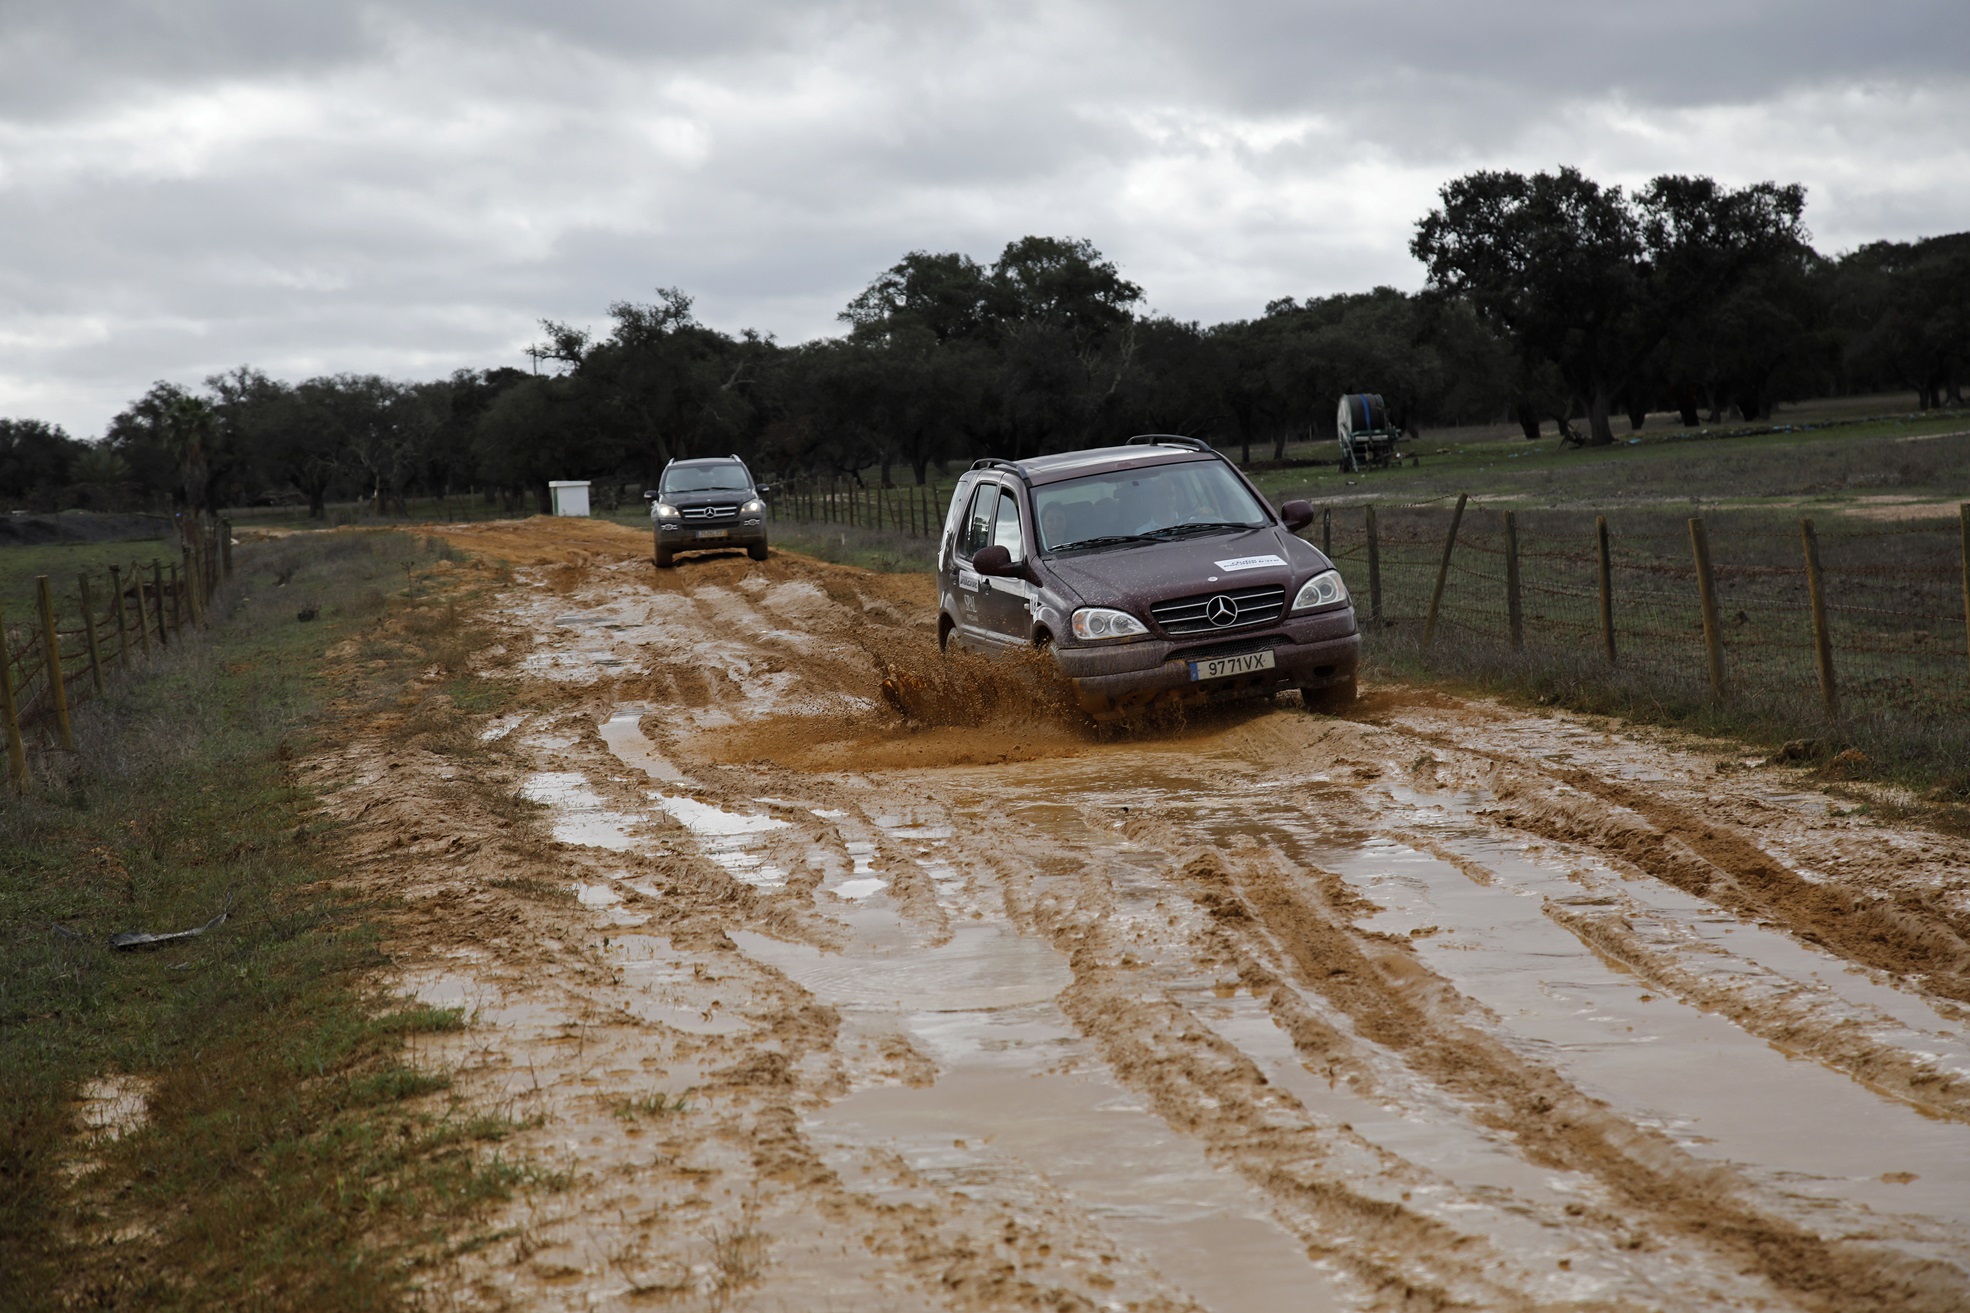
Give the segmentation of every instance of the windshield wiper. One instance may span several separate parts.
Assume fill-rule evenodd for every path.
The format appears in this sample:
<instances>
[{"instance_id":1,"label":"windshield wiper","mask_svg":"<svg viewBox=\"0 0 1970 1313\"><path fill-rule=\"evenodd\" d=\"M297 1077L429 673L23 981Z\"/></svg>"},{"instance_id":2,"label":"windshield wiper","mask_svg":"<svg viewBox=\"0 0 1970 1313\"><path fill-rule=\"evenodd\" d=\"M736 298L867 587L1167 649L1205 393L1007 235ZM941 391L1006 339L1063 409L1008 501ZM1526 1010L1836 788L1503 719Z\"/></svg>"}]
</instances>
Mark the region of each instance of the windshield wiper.
<instances>
[{"instance_id":1,"label":"windshield wiper","mask_svg":"<svg viewBox=\"0 0 1970 1313\"><path fill-rule=\"evenodd\" d=\"M1140 534L1123 534L1093 537L1053 546L1049 550L1055 552L1080 549L1122 545L1137 542L1156 542L1162 539Z\"/></svg>"},{"instance_id":2,"label":"windshield wiper","mask_svg":"<svg viewBox=\"0 0 1970 1313\"><path fill-rule=\"evenodd\" d=\"M1245 523L1225 522L1191 522L1173 526L1154 531L1154 536L1160 540L1169 538L1189 536L1204 533L1255 529L1263 526Z\"/></svg>"}]
</instances>

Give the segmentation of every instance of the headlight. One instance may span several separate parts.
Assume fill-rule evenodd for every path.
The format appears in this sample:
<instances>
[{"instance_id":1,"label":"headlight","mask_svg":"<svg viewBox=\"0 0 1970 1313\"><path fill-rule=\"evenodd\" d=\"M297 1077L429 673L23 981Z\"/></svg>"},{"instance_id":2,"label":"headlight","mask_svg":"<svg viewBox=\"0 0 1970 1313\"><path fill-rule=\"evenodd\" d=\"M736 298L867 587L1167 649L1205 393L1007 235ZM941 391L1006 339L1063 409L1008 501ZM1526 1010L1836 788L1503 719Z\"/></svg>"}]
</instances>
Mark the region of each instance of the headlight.
<instances>
[{"instance_id":1,"label":"headlight","mask_svg":"<svg viewBox=\"0 0 1970 1313\"><path fill-rule=\"evenodd\" d=\"M763 500L755 498L744 503L741 509L743 514L762 514L765 508Z\"/></svg>"},{"instance_id":2,"label":"headlight","mask_svg":"<svg viewBox=\"0 0 1970 1313\"><path fill-rule=\"evenodd\" d=\"M655 502L653 506L653 516L657 519L679 519L679 512L676 507L662 502Z\"/></svg>"},{"instance_id":3,"label":"headlight","mask_svg":"<svg viewBox=\"0 0 1970 1313\"><path fill-rule=\"evenodd\" d=\"M1104 608L1081 608L1073 613L1071 624L1074 635L1085 642L1143 636L1149 631L1137 618L1123 611Z\"/></svg>"},{"instance_id":4,"label":"headlight","mask_svg":"<svg viewBox=\"0 0 1970 1313\"><path fill-rule=\"evenodd\" d=\"M1328 570L1313 577L1303 585L1296 596L1291 609L1296 612L1310 609L1330 606L1347 601L1349 594L1337 571Z\"/></svg>"}]
</instances>

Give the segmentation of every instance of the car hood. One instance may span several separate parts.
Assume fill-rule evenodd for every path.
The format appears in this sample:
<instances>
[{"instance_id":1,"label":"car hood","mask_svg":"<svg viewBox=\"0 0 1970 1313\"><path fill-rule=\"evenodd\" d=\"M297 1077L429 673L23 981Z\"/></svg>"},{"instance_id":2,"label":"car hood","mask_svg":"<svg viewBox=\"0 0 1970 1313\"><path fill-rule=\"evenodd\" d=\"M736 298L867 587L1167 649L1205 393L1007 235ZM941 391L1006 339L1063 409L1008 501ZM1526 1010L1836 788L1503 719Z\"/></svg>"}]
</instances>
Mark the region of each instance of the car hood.
<instances>
[{"instance_id":1,"label":"car hood","mask_svg":"<svg viewBox=\"0 0 1970 1313\"><path fill-rule=\"evenodd\" d=\"M1119 607L1146 615L1148 607L1163 600L1217 590L1267 586L1286 586L1329 567L1328 559L1315 548L1276 526L1156 544L1144 544L1047 558L1046 567L1086 605Z\"/></svg>"}]
</instances>

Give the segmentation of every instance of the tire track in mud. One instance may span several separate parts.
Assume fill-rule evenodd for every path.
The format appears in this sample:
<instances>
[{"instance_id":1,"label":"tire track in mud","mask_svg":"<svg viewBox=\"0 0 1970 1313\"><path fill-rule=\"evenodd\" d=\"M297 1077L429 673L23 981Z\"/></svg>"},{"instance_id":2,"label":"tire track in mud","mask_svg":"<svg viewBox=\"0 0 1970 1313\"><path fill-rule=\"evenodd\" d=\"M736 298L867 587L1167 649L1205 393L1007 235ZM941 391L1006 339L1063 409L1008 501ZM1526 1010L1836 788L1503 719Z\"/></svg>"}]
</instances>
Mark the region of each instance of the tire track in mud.
<instances>
[{"instance_id":1,"label":"tire track in mud","mask_svg":"<svg viewBox=\"0 0 1970 1313\"><path fill-rule=\"evenodd\" d=\"M1262 932L1291 964L1299 982L1348 1016L1360 1036L1402 1055L1417 1073L1468 1101L1485 1124L1517 1141L1534 1163L1588 1173L1606 1185L1620 1205L1652 1223L1754 1268L1776 1288L1828 1307L1949 1311L1970 1303L1970 1280L1946 1264L1913 1262L1905 1255L1828 1241L1743 1201L1744 1187L1721 1167L1695 1164L1669 1142L1620 1118L1551 1071L1527 1063L1490 1035L1435 1013L1467 1011L1465 1000L1411 957L1395 950L1373 959L1336 914L1324 908L1268 859L1228 863L1214 853L1187 861L1176 873L1210 915L1235 932ZM1648 1243L1638 1226L1634 1244Z\"/></svg>"},{"instance_id":2,"label":"tire track in mud","mask_svg":"<svg viewBox=\"0 0 1970 1313\"><path fill-rule=\"evenodd\" d=\"M1552 840L1581 845L1623 861L1676 888L1710 900L1749 920L1776 922L1804 942L1819 946L1866 967L1918 981L1931 992L1958 1002L1970 1002L1970 916L1939 896L1906 889L1877 895L1803 877L1725 822L1709 819L1633 785L1577 768L1554 767L1528 771L1523 761L1427 731L1409 730L1410 735L1437 748L1491 760L1497 804L1479 817ZM1586 796L1566 797L1541 787L1541 780L1562 782Z\"/></svg>"}]
</instances>

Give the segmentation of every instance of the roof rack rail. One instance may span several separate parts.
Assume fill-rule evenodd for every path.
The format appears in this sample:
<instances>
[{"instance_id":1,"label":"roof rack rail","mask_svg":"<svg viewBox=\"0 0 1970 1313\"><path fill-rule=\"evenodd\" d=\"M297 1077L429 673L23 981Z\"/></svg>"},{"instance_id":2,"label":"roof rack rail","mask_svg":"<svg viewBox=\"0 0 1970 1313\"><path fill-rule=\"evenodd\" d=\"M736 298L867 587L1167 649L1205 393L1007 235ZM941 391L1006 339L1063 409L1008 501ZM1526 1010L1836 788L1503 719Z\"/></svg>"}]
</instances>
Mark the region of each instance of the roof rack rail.
<instances>
[{"instance_id":1,"label":"roof rack rail","mask_svg":"<svg viewBox=\"0 0 1970 1313\"><path fill-rule=\"evenodd\" d=\"M974 471L993 469L1011 472L1023 479L1026 472L1016 462L1000 458L980 458L970 467Z\"/></svg>"},{"instance_id":2,"label":"roof rack rail","mask_svg":"<svg viewBox=\"0 0 1970 1313\"><path fill-rule=\"evenodd\" d=\"M1183 447L1199 451L1213 451L1211 444L1201 439L1183 435L1157 434L1146 434L1129 437L1125 445L1167 445Z\"/></svg>"}]
</instances>

